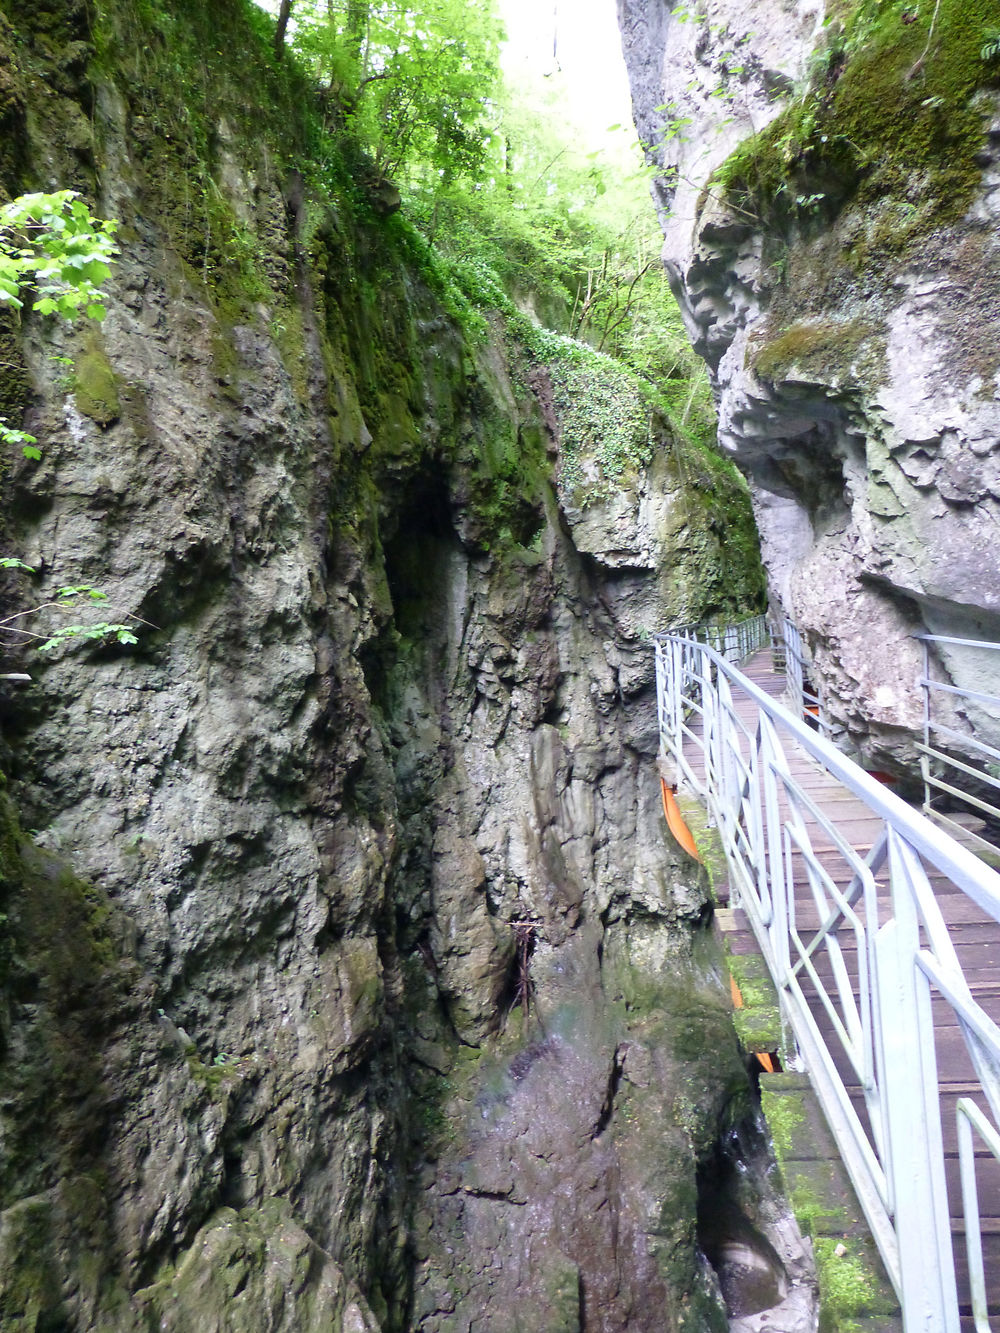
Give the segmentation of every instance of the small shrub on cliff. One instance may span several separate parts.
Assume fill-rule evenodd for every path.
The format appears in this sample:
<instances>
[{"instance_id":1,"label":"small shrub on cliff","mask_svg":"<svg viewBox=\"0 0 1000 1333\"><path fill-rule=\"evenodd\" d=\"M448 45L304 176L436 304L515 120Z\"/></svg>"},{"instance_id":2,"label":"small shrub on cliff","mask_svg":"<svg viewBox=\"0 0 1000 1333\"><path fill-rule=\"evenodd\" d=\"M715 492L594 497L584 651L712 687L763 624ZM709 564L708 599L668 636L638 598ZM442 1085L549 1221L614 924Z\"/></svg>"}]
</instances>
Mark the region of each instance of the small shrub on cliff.
<instances>
[{"instance_id":1,"label":"small shrub on cliff","mask_svg":"<svg viewBox=\"0 0 1000 1333\"><path fill-rule=\"evenodd\" d=\"M27 307L44 316L54 315L71 321L80 314L101 321L106 314L100 285L106 281L117 249L113 239L117 223L95 219L75 191L65 190L49 194L38 193L21 196L0 207L0 304L19 312ZM34 643L40 651L51 652L71 639L133 644L138 641L129 624L100 621L84 624L65 624L43 634L14 623L49 609L65 610L86 603L106 602L106 594L87 583L60 587L48 600L0 620L0 649ZM0 443L18 445L27 459L41 458L36 437L0 422ZM0 569L34 573L32 567L15 557L0 557Z\"/></svg>"},{"instance_id":2,"label":"small shrub on cliff","mask_svg":"<svg viewBox=\"0 0 1000 1333\"><path fill-rule=\"evenodd\" d=\"M50 194L38 193L21 196L0 208L0 302L19 310L24 307L26 291L32 309L41 314L72 318L82 311L90 318L103 319L105 312L100 286L110 275L109 265L117 251L113 238L117 223L95 219L75 191L65 190Z\"/></svg>"},{"instance_id":3,"label":"small shrub on cliff","mask_svg":"<svg viewBox=\"0 0 1000 1333\"><path fill-rule=\"evenodd\" d=\"M53 315L70 320L81 314L100 321L106 313L100 288L110 275L109 266L118 250L113 239L117 223L95 219L75 191L65 190L52 193L27 194L0 207L0 305L20 312L26 306L41 315ZM0 422L0 443L20 445L25 456L34 460L40 457L35 437Z\"/></svg>"},{"instance_id":4,"label":"small shrub on cliff","mask_svg":"<svg viewBox=\"0 0 1000 1333\"><path fill-rule=\"evenodd\" d=\"M70 641L115 642L125 645L134 644L138 641L131 624L102 621L65 624L40 632L17 623L37 616L48 609L60 612L78 609L81 604L103 603L108 600L104 592L88 584L61 586L47 599L34 606L0 619L0 650L32 645L42 652L50 652ZM33 568L15 557L0 557L0 569L22 571L30 575L35 572Z\"/></svg>"}]
</instances>

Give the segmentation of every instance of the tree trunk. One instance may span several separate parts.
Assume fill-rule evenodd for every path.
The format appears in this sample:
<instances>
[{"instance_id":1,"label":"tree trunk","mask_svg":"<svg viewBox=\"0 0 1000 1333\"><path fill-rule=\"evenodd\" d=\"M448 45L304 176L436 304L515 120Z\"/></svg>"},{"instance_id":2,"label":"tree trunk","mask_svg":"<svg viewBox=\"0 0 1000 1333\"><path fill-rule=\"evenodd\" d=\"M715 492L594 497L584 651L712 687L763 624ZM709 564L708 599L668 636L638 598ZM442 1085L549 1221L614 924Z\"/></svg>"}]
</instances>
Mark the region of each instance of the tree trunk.
<instances>
[{"instance_id":1,"label":"tree trunk","mask_svg":"<svg viewBox=\"0 0 1000 1333\"><path fill-rule=\"evenodd\" d=\"M365 0L349 0L346 25L344 35L347 49L361 68L361 55L368 23L368 13L369 7Z\"/></svg>"},{"instance_id":2,"label":"tree trunk","mask_svg":"<svg viewBox=\"0 0 1000 1333\"><path fill-rule=\"evenodd\" d=\"M283 53L287 28L293 0L281 0L274 40L274 49L276 57L280 59Z\"/></svg>"}]
</instances>

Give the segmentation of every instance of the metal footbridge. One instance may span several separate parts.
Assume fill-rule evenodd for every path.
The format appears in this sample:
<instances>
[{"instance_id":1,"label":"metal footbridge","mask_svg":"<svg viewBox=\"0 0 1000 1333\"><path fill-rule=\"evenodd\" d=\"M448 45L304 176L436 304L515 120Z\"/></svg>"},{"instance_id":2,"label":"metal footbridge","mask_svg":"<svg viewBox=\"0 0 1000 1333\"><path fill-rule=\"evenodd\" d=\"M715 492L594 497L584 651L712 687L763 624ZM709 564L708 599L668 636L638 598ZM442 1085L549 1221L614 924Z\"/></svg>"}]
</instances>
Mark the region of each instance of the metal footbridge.
<instances>
[{"instance_id":1,"label":"metal footbridge","mask_svg":"<svg viewBox=\"0 0 1000 1333\"><path fill-rule=\"evenodd\" d=\"M823 733L821 704L809 691L801 642L788 630L779 646L788 672L776 672L765 619L760 617L723 628L688 628L655 636L661 762L673 783L700 796L725 848L734 903L745 912L779 994L782 1015L823 1109L903 1311L904 1333L985 1333L1000 1321L1000 875L960 842L835 748Z\"/></svg>"}]
</instances>

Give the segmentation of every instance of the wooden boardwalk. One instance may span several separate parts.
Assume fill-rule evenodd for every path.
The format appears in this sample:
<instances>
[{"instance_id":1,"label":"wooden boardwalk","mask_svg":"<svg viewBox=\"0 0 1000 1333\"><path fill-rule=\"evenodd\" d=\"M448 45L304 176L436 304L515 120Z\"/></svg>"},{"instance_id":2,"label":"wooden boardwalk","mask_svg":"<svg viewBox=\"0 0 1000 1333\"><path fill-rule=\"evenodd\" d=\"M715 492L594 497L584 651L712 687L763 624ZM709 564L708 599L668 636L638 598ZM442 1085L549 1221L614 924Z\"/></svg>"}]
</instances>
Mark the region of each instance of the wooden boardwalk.
<instances>
[{"instance_id":1,"label":"wooden boardwalk","mask_svg":"<svg viewBox=\"0 0 1000 1333\"><path fill-rule=\"evenodd\" d=\"M948 1190L964 1332L972 1330L959 1176L955 1103L965 1094L983 1101L955 1016L945 1001L933 1001ZM930 874L931 883L973 995L994 1020L1000 1022L1000 926L940 875ZM785 751L793 778L839 834L860 855L865 857L882 831L882 821L799 748L788 741ZM1000 1164L980 1145L977 1160L990 1314L1000 1316ZM867 1123L859 1081L843 1051L831 1021L815 991L804 979L807 998L863 1123ZM812 848L834 883L844 890L853 876L841 849L820 824L805 818ZM805 935L819 926L819 915L800 856L793 857L796 915L800 934ZM785 676L774 671L770 649L757 653L740 669L760 688L779 700L785 693ZM747 918L738 910L732 914L729 946L734 953L758 951ZM851 932L841 932L840 941L857 996L857 945ZM733 700L741 721L751 734L756 730L756 707L747 695ZM825 982L830 980L831 971L825 950L819 952L816 970ZM887 871L876 876L880 904L888 904Z\"/></svg>"}]
</instances>

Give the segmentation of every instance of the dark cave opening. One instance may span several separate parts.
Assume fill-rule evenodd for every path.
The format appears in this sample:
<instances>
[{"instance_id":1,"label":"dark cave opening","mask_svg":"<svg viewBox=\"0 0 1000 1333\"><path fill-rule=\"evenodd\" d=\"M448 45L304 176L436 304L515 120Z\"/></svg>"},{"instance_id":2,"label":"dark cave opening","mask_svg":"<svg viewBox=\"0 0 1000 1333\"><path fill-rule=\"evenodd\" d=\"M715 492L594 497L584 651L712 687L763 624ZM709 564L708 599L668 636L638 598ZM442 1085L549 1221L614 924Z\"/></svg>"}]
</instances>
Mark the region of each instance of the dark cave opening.
<instances>
[{"instance_id":1,"label":"dark cave opening","mask_svg":"<svg viewBox=\"0 0 1000 1333\"><path fill-rule=\"evenodd\" d=\"M429 618L433 618L436 601L434 596L446 556L457 545L446 480L439 471L421 472L411 480L401 503L385 525L383 548L386 576L393 607L396 630L405 638L415 638L422 634Z\"/></svg>"},{"instance_id":2,"label":"dark cave opening","mask_svg":"<svg viewBox=\"0 0 1000 1333\"><path fill-rule=\"evenodd\" d=\"M731 1318L751 1315L777 1307L789 1292L789 1279L782 1261L762 1228L761 1221L770 1189L766 1180L772 1161L758 1116L751 1116L717 1143L713 1155L700 1166L697 1176L697 1240L700 1249L717 1276L727 1315Z\"/></svg>"}]
</instances>

